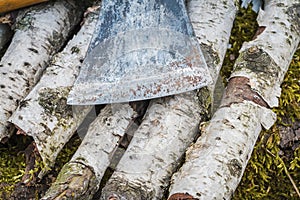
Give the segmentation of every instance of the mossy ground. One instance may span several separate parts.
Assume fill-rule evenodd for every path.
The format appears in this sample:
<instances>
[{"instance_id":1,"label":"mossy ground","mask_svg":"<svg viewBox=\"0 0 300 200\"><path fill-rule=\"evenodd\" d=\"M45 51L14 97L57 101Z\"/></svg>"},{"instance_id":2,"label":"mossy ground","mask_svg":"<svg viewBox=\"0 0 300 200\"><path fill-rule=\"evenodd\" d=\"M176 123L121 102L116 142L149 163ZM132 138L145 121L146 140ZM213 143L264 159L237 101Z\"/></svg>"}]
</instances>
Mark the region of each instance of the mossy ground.
<instances>
[{"instance_id":1,"label":"mossy ground","mask_svg":"<svg viewBox=\"0 0 300 200\"><path fill-rule=\"evenodd\" d=\"M296 146L297 141L292 142L291 147L282 148L280 145L281 140L280 131L284 127L291 127L300 131L300 84L299 80L300 74L300 50L298 50L295 55L288 72L282 85L283 90L281 95L279 108L274 109L278 116L277 122L270 130L262 132L256 145L241 182L235 193L233 199L239 200L244 199L299 199L292 184L291 178L299 188L300 182L300 148ZM15 136L8 141L10 142L4 145L0 144L0 199L10 199L10 194L14 189L14 185L18 183L24 174L25 162L24 150L31 141L30 138L22 136ZM251 40L257 28L256 20L256 14L249 8L247 9L241 9L237 15L230 41L231 47L228 51L224 63L222 74L225 80L229 76L235 60L238 56L238 51L244 41ZM51 182L51 177L55 177L60 170L64 163L68 161L75 151L80 142L79 137L73 137L61 153L54 168L47 177L46 185ZM37 193L36 198L41 194L37 186L33 192Z\"/></svg>"},{"instance_id":2,"label":"mossy ground","mask_svg":"<svg viewBox=\"0 0 300 200\"><path fill-rule=\"evenodd\" d=\"M0 143L0 199L4 199L9 193L13 191L14 187L13 188L14 184L19 182L24 174L25 168L25 156L23 152L26 149L23 147L29 145L30 141L30 139L25 137L21 137L17 138L14 136L15 137L11 138L10 142L4 145Z\"/></svg>"},{"instance_id":3,"label":"mossy ground","mask_svg":"<svg viewBox=\"0 0 300 200\"><path fill-rule=\"evenodd\" d=\"M72 155L74 154L80 143L81 139L76 135L70 139L58 156L57 161L55 165L48 175L43 178L40 182L28 187L23 184L19 184L22 178L25 173L25 154L24 149L33 141L30 137L15 135L10 139L8 143L4 144L0 144L0 200L17 199L39 199L54 180L58 174L62 167L67 161L71 159Z\"/></svg>"}]
</instances>

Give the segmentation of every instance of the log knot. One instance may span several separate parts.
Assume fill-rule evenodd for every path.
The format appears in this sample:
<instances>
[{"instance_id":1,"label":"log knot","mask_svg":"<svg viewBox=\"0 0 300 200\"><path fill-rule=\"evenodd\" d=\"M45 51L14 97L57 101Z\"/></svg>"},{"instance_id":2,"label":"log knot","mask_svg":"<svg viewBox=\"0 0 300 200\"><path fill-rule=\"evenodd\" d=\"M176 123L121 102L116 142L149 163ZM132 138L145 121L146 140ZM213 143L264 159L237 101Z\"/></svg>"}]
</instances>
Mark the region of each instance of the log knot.
<instances>
[{"instance_id":1,"label":"log knot","mask_svg":"<svg viewBox=\"0 0 300 200\"><path fill-rule=\"evenodd\" d=\"M258 46L252 46L254 47L250 47L243 55L244 60L248 62L247 65L247 67L253 71L261 72L265 72L267 71L267 67L269 66L271 62L271 58L262 50L257 47Z\"/></svg>"}]
</instances>

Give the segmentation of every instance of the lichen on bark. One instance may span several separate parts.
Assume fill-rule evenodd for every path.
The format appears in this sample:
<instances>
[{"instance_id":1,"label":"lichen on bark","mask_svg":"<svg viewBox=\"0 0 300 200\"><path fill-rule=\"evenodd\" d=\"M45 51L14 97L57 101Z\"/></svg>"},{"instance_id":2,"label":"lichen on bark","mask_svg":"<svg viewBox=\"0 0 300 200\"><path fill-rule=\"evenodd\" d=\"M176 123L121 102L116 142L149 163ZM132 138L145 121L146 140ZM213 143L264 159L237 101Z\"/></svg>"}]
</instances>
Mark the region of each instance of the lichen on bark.
<instances>
[{"instance_id":1,"label":"lichen on bark","mask_svg":"<svg viewBox=\"0 0 300 200\"><path fill-rule=\"evenodd\" d=\"M55 89L51 88L42 88L39 92L39 98L38 100L40 105L45 109L45 113L47 114L56 116L58 120L64 119L68 118L73 117L72 108L72 106L68 105L67 104L67 97L71 87L60 87Z\"/></svg>"}]
</instances>

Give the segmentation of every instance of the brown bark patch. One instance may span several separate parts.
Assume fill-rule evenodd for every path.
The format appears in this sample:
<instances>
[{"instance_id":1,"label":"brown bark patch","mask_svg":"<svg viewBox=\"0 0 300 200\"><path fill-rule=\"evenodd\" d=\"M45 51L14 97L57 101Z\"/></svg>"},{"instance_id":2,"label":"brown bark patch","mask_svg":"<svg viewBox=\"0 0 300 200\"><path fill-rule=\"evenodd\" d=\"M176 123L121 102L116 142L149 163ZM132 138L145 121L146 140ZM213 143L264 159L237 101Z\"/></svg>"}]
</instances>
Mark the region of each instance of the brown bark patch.
<instances>
[{"instance_id":1,"label":"brown bark patch","mask_svg":"<svg viewBox=\"0 0 300 200\"><path fill-rule=\"evenodd\" d=\"M199 200L198 198L194 198L194 197L186 193L176 193L172 195L167 199L170 200Z\"/></svg>"},{"instance_id":2,"label":"brown bark patch","mask_svg":"<svg viewBox=\"0 0 300 200\"><path fill-rule=\"evenodd\" d=\"M254 41L261 33L263 33L266 27L267 26L262 26L258 27L258 28L253 38Z\"/></svg>"},{"instance_id":3,"label":"brown bark patch","mask_svg":"<svg viewBox=\"0 0 300 200\"><path fill-rule=\"evenodd\" d=\"M221 107L229 107L231 104L236 103L240 103L246 100L251 101L261 106L266 107L268 108L269 106L259 94L251 89L249 81L249 79L245 77L235 77L231 78L226 89L221 102Z\"/></svg>"}]
</instances>

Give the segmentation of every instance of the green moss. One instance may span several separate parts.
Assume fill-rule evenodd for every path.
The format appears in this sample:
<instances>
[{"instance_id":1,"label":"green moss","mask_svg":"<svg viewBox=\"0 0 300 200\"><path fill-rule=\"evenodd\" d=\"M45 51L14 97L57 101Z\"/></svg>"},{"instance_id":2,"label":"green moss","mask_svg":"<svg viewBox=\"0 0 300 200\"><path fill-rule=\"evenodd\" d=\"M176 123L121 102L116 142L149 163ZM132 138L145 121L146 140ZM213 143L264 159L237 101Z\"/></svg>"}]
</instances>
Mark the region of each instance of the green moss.
<instances>
[{"instance_id":1,"label":"green moss","mask_svg":"<svg viewBox=\"0 0 300 200\"><path fill-rule=\"evenodd\" d=\"M201 115L206 117L207 118L203 120L207 120L211 117L210 115L211 111L212 101L210 90L209 91L208 87L205 87L201 88L197 93L198 101L201 108L200 111ZM204 102L205 103L200 103L200 102Z\"/></svg>"},{"instance_id":2,"label":"green moss","mask_svg":"<svg viewBox=\"0 0 300 200\"><path fill-rule=\"evenodd\" d=\"M285 79L282 85L282 94L279 103L279 108L274 109L278 116L278 120L276 124L271 130L262 132L256 145L241 182L234 195L233 199L297 199L296 193L286 172L290 175L299 187L300 183L300 148L297 148L290 157L282 157L279 146L280 138L278 126L283 125L290 126L290 123L300 120L300 85L299 81L300 73L300 50L295 55ZM0 145L0 199L4 192L12 191L15 183L19 182L24 173L25 165L25 158L20 147L26 147L26 141L21 141L15 142L9 142L8 145ZM230 40L231 47L227 53L222 71L224 79L228 78L233 67L235 60L238 56L238 52L243 42L251 40L255 33L257 26L255 19L257 15L249 8L246 10L241 8L237 16ZM66 99L65 92L68 92L67 88L63 88L59 91L55 91L50 89L45 89L41 91L44 95L40 98L40 103L45 109L46 113L56 115L60 118L68 117L72 112L70 107L64 107ZM51 173L55 175L60 171L62 167L72 156L80 143L79 137L73 137L61 152L57 159L56 164ZM291 121L285 121L286 117ZM77 49L73 49L75 53Z\"/></svg>"},{"instance_id":3,"label":"green moss","mask_svg":"<svg viewBox=\"0 0 300 200\"><path fill-rule=\"evenodd\" d=\"M72 137L62 150L58 155L54 169L57 172L55 173L59 173L60 169L62 168L64 164L68 162L76 151L79 146L81 142L81 139L77 135L73 137Z\"/></svg>"},{"instance_id":4,"label":"green moss","mask_svg":"<svg viewBox=\"0 0 300 200\"><path fill-rule=\"evenodd\" d=\"M25 157L24 152L25 148L31 141L28 137L20 136L13 136L9 141L7 144L0 144L0 199L6 199L4 198L10 196L9 194L13 191L14 187L14 185L20 181L22 177L25 173Z\"/></svg>"},{"instance_id":5,"label":"green moss","mask_svg":"<svg viewBox=\"0 0 300 200\"><path fill-rule=\"evenodd\" d=\"M258 25L256 21L257 13L253 12L251 7L247 8L249 9L242 9L240 8L236 16L229 41L230 47L227 51L224 59L223 64L221 71L221 75L223 78L225 84L230 75L233 68L234 63L236 59L239 55L239 51L242 46L243 42L252 40L255 34L258 27Z\"/></svg>"},{"instance_id":6,"label":"green moss","mask_svg":"<svg viewBox=\"0 0 300 200\"><path fill-rule=\"evenodd\" d=\"M234 200L247 199L298 199L294 188L284 169L287 168L288 172L294 180L300 180L300 171L299 148L295 152L294 158L291 160L283 160L279 155L280 151L279 144L280 140L279 131L275 125L271 130L262 132L260 137L254 149L253 153L249 162L246 169L241 182L235 193L233 198Z\"/></svg>"},{"instance_id":7,"label":"green moss","mask_svg":"<svg viewBox=\"0 0 300 200\"><path fill-rule=\"evenodd\" d=\"M293 123L296 119L300 119L300 85L299 81L300 73L300 50L298 50L295 54L292 61L283 83L281 86L282 90L281 97L279 100L279 108L274 109L278 117L279 121L279 123L284 123L282 119L285 117L289 117Z\"/></svg>"},{"instance_id":8,"label":"green moss","mask_svg":"<svg viewBox=\"0 0 300 200\"><path fill-rule=\"evenodd\" d=\"M0 144L0 200L10 199L9 198L14 190L16 185L20 182L22 178L25 173L25 167L26 167L24 151L27 146L32 142L32 138L24 136L15 135L5 144ZM68 162L77 149L81 142L80 138L78 136L70 138L70 140L59 154L57 158L55 166L50 171L48 176L44 177L42 183L37 183L36 188L31 191L35 191L36 195L40 195L41 191L46 192L42 189L48 186L41 187L41 184L51 184L51 181L55 181L50 177L55 177L59 172L62 168L64 164ZM40 169L44 168L42 160L37 160L35 166L35 168L28 173L34 174ZM38 196L34 199L39 199Z\"/></svg>"}]
</instances>

